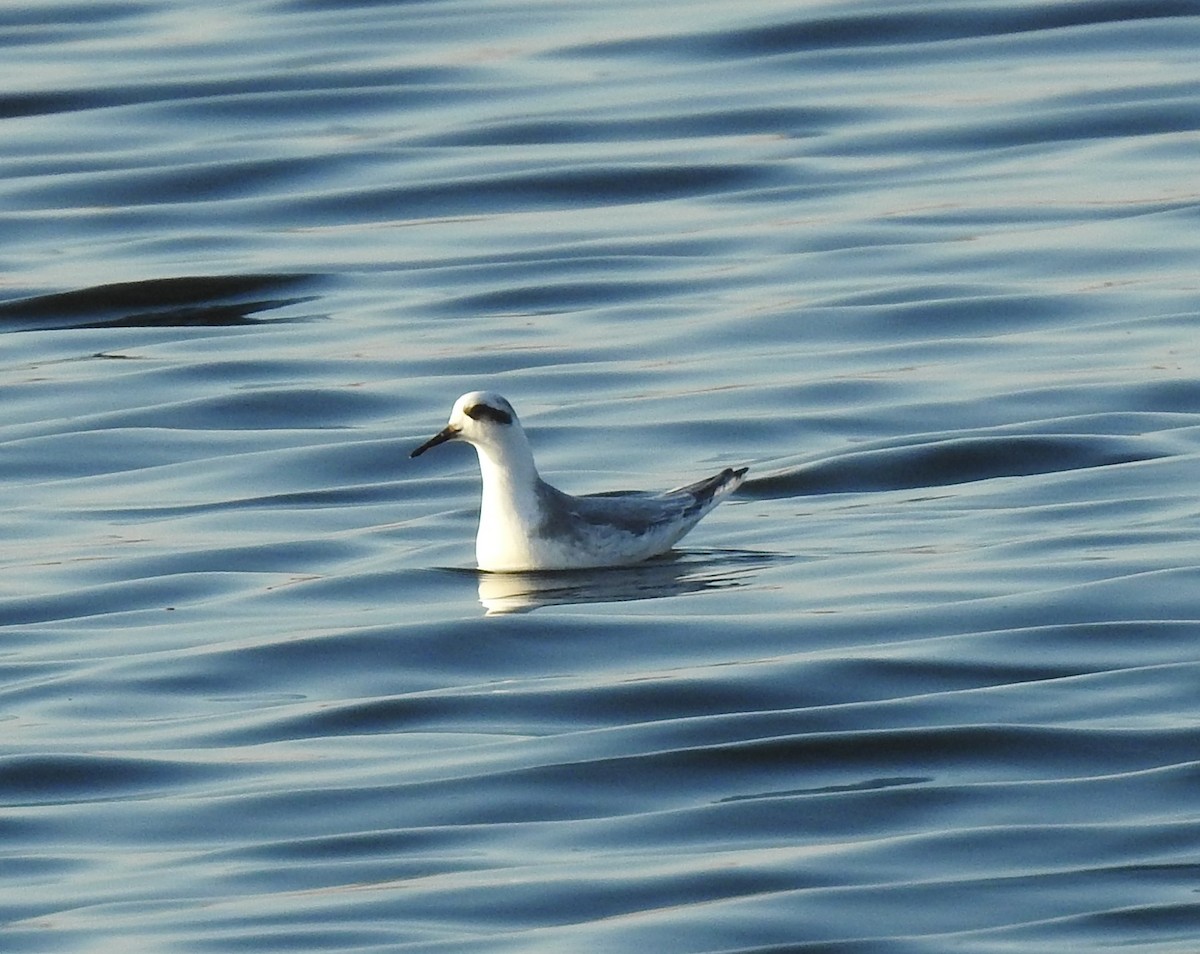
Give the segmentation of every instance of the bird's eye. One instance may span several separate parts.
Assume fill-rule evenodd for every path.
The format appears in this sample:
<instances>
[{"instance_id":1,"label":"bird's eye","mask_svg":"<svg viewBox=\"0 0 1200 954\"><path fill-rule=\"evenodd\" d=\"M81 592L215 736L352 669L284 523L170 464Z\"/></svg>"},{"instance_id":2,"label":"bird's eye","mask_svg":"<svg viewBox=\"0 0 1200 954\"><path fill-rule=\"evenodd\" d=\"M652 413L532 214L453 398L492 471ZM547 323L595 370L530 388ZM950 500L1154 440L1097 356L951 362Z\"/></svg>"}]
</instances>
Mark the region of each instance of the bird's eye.
<instances>
[{"instance_id":1,"label":"bird's eye","mask_svg":"<svg viewBox=\"0 0 1200 954\"><path fill-rule=\"evenodd\" d=\"M477 421L487 420L499 424L508 425L512 423L512 415L505 411L483 403L473 405L464 409L464 413L469 417Z\"/></svg>"}]
</instances>

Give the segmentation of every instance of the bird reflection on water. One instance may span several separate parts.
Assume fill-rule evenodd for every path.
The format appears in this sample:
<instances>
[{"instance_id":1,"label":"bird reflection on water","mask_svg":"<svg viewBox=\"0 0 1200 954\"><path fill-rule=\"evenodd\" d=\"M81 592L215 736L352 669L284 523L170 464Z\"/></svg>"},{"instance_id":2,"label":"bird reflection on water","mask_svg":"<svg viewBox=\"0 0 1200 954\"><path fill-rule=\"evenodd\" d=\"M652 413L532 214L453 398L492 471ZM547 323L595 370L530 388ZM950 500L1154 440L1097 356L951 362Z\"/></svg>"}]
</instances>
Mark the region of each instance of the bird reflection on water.
<instances>
[{"instance_id":1,"label":"bird reflection on water","mask_svg":"<svg viewBox=\"0 0 1200 954\"><path fill-rule=\"evenodd\" d=\"M479 600L489 616L529 612L544 607L599 603L612 603L665 598L752 585L756 573L784 558L775 554L759 551L725 549L708 551L675 552L635 566L571 571L509 573L477 573Z\"/></svg>"}]
</instances>

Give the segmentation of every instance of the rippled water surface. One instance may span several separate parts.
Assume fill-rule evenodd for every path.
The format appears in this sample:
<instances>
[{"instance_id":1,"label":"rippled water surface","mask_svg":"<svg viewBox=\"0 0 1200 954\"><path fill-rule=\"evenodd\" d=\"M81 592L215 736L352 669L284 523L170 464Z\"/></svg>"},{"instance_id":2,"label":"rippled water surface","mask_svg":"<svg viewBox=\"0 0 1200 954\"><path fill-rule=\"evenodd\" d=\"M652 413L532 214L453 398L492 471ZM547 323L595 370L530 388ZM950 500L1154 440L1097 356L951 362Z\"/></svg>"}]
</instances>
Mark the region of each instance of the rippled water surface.
<instances>
[{"instance_id":1,"label":"rippled water surface","mask_svg":"<svg viewBox=\"0 0 1200 954\"><path fill-rule=\"evenodd\" d=\"M1200 3L1182 0L711 2L146 2L13 4L0 13L0 491L0 947L6 952L406 951L667 952L1133 950L1193 954L1200 936L1200 72ZM469 449L450 445L410 462L407 452L441 427L456 395L479 386L503 391L520 410L546 477L570 492L673 486L742 463L752 477L667 559L634 568L561 574L477 575L472 566L479 474Z\"/></svg>"}]
</instances>

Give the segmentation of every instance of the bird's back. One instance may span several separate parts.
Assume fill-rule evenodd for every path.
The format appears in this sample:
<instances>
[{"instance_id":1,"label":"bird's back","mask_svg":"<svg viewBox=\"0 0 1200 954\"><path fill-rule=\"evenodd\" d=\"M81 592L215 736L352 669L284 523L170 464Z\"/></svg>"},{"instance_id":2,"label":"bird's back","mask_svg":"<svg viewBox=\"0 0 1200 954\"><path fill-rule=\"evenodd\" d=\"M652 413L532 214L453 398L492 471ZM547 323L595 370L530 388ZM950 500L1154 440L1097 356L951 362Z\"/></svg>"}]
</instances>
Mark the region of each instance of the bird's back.
<instances>
[{"instance_id":1,"label":"bird's back","mask_svg":"<svg viewBox=\"0 0 1200 954\"><path fill-rule=\"evenodd\" d=\"M687 533L718 503L741 484L746 468L728 469L712 477L662 493L627 491L581 496L570 496L542 481L538 487L539 508L543 518L533 532L530 549L540 553L545 567L559 562L564 566L601 566L637 562L665 552Z\"/></svg>"}]
</instances>

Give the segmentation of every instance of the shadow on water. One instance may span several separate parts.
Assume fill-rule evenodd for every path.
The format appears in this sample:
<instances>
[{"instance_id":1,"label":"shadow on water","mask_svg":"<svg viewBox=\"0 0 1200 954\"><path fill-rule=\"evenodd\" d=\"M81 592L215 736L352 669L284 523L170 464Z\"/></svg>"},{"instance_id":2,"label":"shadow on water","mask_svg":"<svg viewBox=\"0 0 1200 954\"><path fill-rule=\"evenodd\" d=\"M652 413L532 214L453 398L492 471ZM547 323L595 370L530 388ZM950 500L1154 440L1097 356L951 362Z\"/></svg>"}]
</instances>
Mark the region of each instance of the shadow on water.
<instances>
[{"instance_id":1,"label":"shadow on water","mask_svg":"<svg viewBox=\"0 0 1200 954\"><path fill-rule=\"evenodd\" d=\"M249 275L183 277L111 284L0 303L0 331L54 330L67 329L133 327L229 326L266 323L257 314L313 300L316 296L296 294L303 289L311 290L322 276L307 274L259 274Z\"/></svg>"},{"instance_id":2,"label":"shadow on water","mask_svg":"<svg viewBox=\"0 0 1200 954\"><path fill-rule=\"evenodd\" d=\"M491 573L457 570L452 572L476 575L478 581L478 597L488 616L530 612L543 607L658 599L744 586L748 584L756 573L785 557L768 552L730 549L702 552L674 553L635 566L569 571L514 573Z\"/></svg>"},{"instance_id":3,"label":"shadow on water","mask_svg":"<svg viewBox=\"0 0 1200 954\"><path fill-rule=\"evenodd\" d=\"M1140 437L1101 435L1054 434L1040 435L969 436L955 435L920 443L855 451L829 459L792 467L744 482L738 493L755 499L771 499L818 494L896 490L954 485L995 478L1038 475L1142 461L1168 456L1167 451Z\"/></svg>"}]
</instances>

